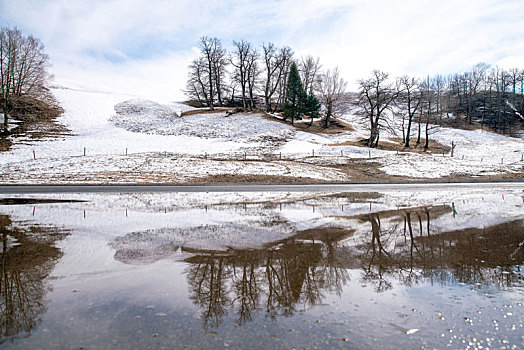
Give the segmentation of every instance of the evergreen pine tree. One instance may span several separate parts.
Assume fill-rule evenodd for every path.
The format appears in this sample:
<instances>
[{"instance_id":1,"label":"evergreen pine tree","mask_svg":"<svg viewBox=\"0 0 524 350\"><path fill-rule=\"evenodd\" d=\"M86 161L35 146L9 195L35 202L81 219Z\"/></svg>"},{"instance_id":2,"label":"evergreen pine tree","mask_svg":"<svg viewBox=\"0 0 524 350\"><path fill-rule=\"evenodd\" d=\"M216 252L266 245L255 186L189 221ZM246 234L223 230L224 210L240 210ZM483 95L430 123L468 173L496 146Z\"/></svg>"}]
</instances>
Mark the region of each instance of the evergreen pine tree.
<instances>
[{"instance_id":1,"label":"evergreen pine tree","mask_svg":"<svg viewBox=\"0 0 524 350\"><path fill-rule=\"evenodd\" d=\"M294 119L298 117L304 113L304 108L306 103L307 95L303 87L299 73L296 64L293 62L291 66L286 87L286 96L284 108L284 119L291 118L291 123L294 124Z\"/></svg>"},{"instance_id":2,"label":"evergreen pine tree","mask_svg":"<svg viewBox=\"0 0 524 350\"><path fill-rule=\"evenodd\" d=\"M317 97L313 94L313 92L312 88L311 88L308 95L307 96L305 101L304 114L310 117L311 118L310 127L313 123L314 118L320 118L320 114L321 104Z\"/></svg>"}]
</instances>

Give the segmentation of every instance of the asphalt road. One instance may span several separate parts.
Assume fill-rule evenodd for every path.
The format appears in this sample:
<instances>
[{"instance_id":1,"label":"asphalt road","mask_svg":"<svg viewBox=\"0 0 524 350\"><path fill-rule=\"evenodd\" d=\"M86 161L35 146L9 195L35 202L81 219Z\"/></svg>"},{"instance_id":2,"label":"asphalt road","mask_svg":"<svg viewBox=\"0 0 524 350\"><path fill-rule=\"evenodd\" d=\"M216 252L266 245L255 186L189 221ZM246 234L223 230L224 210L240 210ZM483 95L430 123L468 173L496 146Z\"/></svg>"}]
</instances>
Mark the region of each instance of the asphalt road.
<instances>
[{"instance_id":1,"label":"asphalt road","mask_svg":"<svg viewBox=\"0 0 524 350\"><path fill-rule=\"evenodd\" d=\"M383 192L392 191L416 191L461 189L465 187L470 188L485 188L520 189L524 192L524 179L507 179L503 180L482 181L478 180L444 181L400 181L365 183L293 183L285 184L251 183L178 184L102 184L36 185L0 185L0 194L61 193L84 193L88 192L103 193L126 193L149 192L366 192L379 191Z\"/></svg>"}]
</instances>

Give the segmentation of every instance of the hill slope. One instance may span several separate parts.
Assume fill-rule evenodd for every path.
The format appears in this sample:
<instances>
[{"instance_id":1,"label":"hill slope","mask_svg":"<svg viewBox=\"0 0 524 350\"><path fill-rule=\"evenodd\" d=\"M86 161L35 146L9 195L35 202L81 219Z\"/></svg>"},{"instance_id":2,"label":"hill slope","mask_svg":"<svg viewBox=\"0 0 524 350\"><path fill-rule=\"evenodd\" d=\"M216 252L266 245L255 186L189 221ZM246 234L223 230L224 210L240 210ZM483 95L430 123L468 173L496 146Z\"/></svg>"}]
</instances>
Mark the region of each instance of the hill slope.
<instances>
[{"instance_id":1,"label":"hill slope","mask_svg":"<svg viewBox=\"0 0 524 350\"><path fill-rule=\"evenodd\" d=\"M357 141L368 136L365 128L353 114L341 118L355 130L324 134L302 131L262 113L241 113L229 115L223 109L213 113L193 111L180 116L192 107L176 103L163 105L128 95L86 88L67 82L58 85L52 90L65 111L59 121L71 131L71 135L14 145L10 151L0 153L0 181L4 183L67 183L233 181L299 181L310 180L333 181L372 180L395 178L423 178L497 176L522 177L523 167L524 140L511 138L480 130L462 130L439 128L434 130L431 139L445 146L425 153L402 149L395 135L384 132L380 139L388 146L383 149L371 149L361 146ZM456 145L453 159L448 151L451 141Z\"/></svg>"}]
</instances>

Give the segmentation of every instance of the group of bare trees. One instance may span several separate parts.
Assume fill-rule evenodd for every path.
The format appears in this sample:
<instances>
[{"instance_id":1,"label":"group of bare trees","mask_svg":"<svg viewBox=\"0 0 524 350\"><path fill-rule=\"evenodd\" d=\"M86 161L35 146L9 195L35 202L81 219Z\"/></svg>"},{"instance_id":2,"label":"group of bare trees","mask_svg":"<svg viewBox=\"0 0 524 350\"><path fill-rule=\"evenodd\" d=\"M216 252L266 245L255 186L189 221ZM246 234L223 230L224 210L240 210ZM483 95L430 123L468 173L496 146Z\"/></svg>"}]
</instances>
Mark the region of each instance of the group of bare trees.
<instances>
[{"instance_id":1,"label":"group of bare trees","mask_svg":"<svg viewBox=\"0 0 524 350\"><path fill-rule=\"evenodd\" d=\"M515 126L515 122L524 121L524 69L514 68L507 70L497 67L491 68L488 64L479 63L470 70L461 74L456 74L443 79L446 88L449 96L448 109L455 113L465 115L468 123L471 124L476 122L501 132L511 132L511 128Z\"/></svg>"},{"instance_id":2,"label":"group of bare trees","mask_svg":"<svg viewBox=\"0 0 524 350\"><path fill-rule=\"evenodd\" d=\"M412 147L411 138L416 136L416 146L423 144L424 151L429 148L429 136L436 125L450 125L479 124L504 133L511 133L513 129L521 130L524 125L524 71L516 68L505 71L497 67L493 68L484 63L479 63L465 73L446 76L438 75L421 79L407 76L391 79L388 73L376 70L367 78L358 81L359 91L354 103L368 126L370 137L365 141L368 147L377 147L381 130L388 129L402 133L402 142L405 147Z\"/></svg>"},{"instance_id":3,"label":"group of bare trees","mask_svg":"<svg viewBox=\"0 0 524 350\"><path fill-rule=\"evenodd\" d=\"M341 105L336 103L343 98L346 83L339 73L338 69L323 71L319 59L308 56L297 59L290 47L284 46L279 48L272 43L263 43L260 51L251 43L245 40L233 41L233 49L231 53L226 52L218 38L202 37L199 42L201 54L190 64L186 90L187 96L199 104L213 109L216 105L221 106L242 106L245 111L263 107L267 112L283 111L286 101L286 91L289 73L293 63L297 66L303 88L307 94L318 97L326 108L326 126L328 126L330 117L343 110Z\"/></svg>"},{"instance_id":4,"label":"group of bare trees","mask_svg":"<svg viewBox=\"0 0 524 350\"><path fill-rule=\"evenodd\" d=\"M48 58L44 51L44 46L41 41L31 36L25 36L17 29L12 29L5 27L0 29L0 94L1 110L3 114L3 132L8 133L8 121L16 100L24 96L31 96L37 98L44 96L47 91L45 86L49 79L49 75L47 74Z\"/></svg>"}]
</instances>

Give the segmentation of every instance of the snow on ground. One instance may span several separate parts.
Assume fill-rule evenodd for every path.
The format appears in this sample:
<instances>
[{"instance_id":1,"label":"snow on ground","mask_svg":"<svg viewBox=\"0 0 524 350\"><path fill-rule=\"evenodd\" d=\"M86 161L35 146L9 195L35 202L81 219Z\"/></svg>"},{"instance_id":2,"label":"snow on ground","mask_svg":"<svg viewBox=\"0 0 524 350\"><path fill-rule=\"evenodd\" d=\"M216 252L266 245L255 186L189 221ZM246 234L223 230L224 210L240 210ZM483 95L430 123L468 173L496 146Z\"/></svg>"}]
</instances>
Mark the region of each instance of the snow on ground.
<instances>
[{"instance_id":1,"label":"snow on ground","mask_svg":"<svg viewBox=\"0 0 524 350\"><path fill-rule=\"evenodd\" d=\"M5 171L0 177L0 181L12 183L47 183L51 181L55 183L80 183L85 182L92 183L99 182L104 183L117 182L121 183L164 182L183 182L193 179L226 174L301 177L330 181L346 180L347 176L337 170L309 164L298 164L287 161L262 162L258 161L226 161L196 158L192 157L174 157L169 154L165 155L157 153L143 153L126 156L122 155L103 155L80 157L68 157L66 165L63 158L48 158L31 161L13 162L4 166ZM26 174L32 174L30 181Z\"/></svg>"},{"instance_id":2,"label":"snow on ground","mask_svg":"<svg viewBox=\"0 0 524 350\"><path fill-rule=\"evenodd\" d=\"M176 114L176 107L158 104L151 101L141 100L132 100L120 103L115 106L116 114L109 120L114 124L127 130L140 133L181 136L190 136L202 138L212 138L234 140L251 137L261 134L277 134L283 131L292 131L291 126L270 121L256 114L239 113L228 115L224 112L197 114L188 115L181 118Z\"/></svg>"},{"instance_id":3,"label":"snow on ground","mask_svg":"<svg viewBox=\"0 0 524 350\"><path fill-rule=\"evenodd\" d=\"M322 147L319 151L320 154L333 155L339 155L342 150L344 156L354 158L370 158L374 162L379 162L381 170L390 175L394 175L424 178L436 178L457 175L471 176L492 175L507 173L518 173L524 171L524 139L509 137L483 130L466 130L434 127L429 138L443 145L451 147L452 141L455 146L453 158L449 152L445 154L433 153L431 149L426 153L404 152L401 147L399 152L365 148L353 146ZM351 124L356 130L350 134L331 136L336 142L355 141L369 137L365 127L355 115L348 115L342 119ZM387 130L381 130L381 141L400 137Z\"/></svg>"},{"instance_id":4,"label":"snow on ground","mask_svg":"<svg viewBox=\"0 0 524 350\"><path fill-rule=\"evenodd\" d=\"M350 180L349 176L332 167L339 165L351 165L354 160L367 161L387 174L423 178L433 178L456 175L471 176L523 172L524 140L507 137L480 130L472 131L439 128L433 131L431 138L445 145L457 144L452 158L447 154L400 152L374 149L346 144L367 137L367 131L354 115L344 116L344 120L354 127L356 131L336 134L321 135L295 130L290 125L270 120L259 114L240 113L227 116L225 112L190 114L180 117L183 112L192 108L179 103L161 104L134 96L79 85L69 81L59 81L52 90L65 111L59 121L71 130L71 135L60 138L14 144L12 151L0 153L0 181L4 183L53 182L149 182L159 181L181 182L213 175L229 174L293 176L324 180ZM381 141L397 136L383 130ZM243 154L249 161L239 161ZM265 158L269 154L273 155L273 161Z\"/></svg>"}]
</instances>

